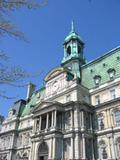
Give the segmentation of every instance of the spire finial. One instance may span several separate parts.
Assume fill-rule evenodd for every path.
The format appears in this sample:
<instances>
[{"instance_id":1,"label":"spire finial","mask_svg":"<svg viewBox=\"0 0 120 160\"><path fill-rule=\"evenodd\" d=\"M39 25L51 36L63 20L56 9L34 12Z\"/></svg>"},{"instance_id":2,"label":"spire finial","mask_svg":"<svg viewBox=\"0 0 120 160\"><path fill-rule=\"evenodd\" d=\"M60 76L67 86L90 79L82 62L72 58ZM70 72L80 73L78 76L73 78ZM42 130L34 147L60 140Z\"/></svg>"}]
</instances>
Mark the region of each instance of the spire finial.
<instances>
[{"instance_id":1,"label":"spire finial","mask_svg":"<svg viewBox=\"0 0 120 160\"><path fill-rule=\"evenodd\" d=\"M71 28L71 32L75 32L74 21L72 19Z\"/></svg>"}]
</instances>

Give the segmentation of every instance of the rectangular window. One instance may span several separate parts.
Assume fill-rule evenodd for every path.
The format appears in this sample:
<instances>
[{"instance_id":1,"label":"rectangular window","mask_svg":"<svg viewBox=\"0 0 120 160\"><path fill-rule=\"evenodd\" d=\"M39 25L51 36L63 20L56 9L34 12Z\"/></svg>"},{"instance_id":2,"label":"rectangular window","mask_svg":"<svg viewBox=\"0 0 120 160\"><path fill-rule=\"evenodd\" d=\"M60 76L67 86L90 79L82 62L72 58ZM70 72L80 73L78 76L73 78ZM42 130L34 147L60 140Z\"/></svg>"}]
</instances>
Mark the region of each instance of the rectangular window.
<instances>
[{"instance_id":1,"label":"rectangular window","mask_svg":"<svg viewBox=\"0 0 120 160\"><path fill-rule=\"evenodd\" d=\"M39 119L37 119L36 122L36 131L40 130L39 129Z\"/></svg>"},{"instance_id":2,"label":"rectangular window","mask_svg":"<svg viewBox=\"0 0 120 160\"><path fill-rule=\"evenodd\" d=\"M100 96L98 95L96 96L95 97L95 104L98 105L100 104Z\"/></svg>"},{"instance_id":3,"label":"rectangular window","mask_svg":"<svg viewBox=\"0 0 120 160\"><path fill-rule=\"evenodd\" d=\"M103 117L98 117L98 128L99 130L103 130L104 128Z\"/></svg>"},{"instance_id":4,"label":"rectangular window","mask_svg":"<svg viewBox=\"0 0 120 160\"><path fill-rule=\"evenodd\" d=\"M115 117L115 122L116 126L120 126L120 110L116 110L114 113Z\"/></svg>"},{"instance_id":5,"label":"rectangular window","mask_svg":"<svg viewBox=\"0 0 120 160\"><path fill-rule=\"evenodd\" d=\"M115 89L114 89L110 91L111 95L111 98L112 100L116 98Z\"/></svg>"},{"instance_id":6,"label":"rectangular window","mask_svg":"<svg viewBox=\"0 0 120 160\"><path fill-rule=\"evenodd\" d=\"M46 115L42 115L41 126L41 130L45 130L46 128L46 116L48 115L44 114Z\"/></svg>"},{"instance_id":7,"label":"rectangular window","mask_svg":"<svg viewBox=\"0 0 120 160\"><path fill-rule=\"evenodd\" d=\"M50 112L49 115L48 127L49 129L52 125L52 112Z\"/></svg>"}]
</instances>

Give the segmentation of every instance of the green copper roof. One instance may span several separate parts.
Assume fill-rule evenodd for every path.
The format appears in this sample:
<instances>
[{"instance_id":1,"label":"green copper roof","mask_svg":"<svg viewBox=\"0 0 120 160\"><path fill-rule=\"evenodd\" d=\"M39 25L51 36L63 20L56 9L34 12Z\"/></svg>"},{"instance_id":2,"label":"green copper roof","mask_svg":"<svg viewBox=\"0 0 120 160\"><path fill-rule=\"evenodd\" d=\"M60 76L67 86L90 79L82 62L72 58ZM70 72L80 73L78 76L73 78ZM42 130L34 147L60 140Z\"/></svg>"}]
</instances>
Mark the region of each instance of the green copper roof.
<instances>
[{"instance_id":1,"label":"green copper roof","mask_svg":"<svg viewBox=\"0 0 120 160\"><path fill-rule=\"evenodd\" d=\"M34 106L35 108L36 103L38 100L37 96L38 96L39 93L41 97L42 96L43 96L45 88L43 86L41 89L34 93L30 99L30 100L26 105L24 108L24 110L22 112L21 116L29 115L30 114L32 109L33 109Z\"/></svg>"},{"instance_id":2,"label":"green copper roof","mask_svg":"<svg viewBox=\"0 0 120 160\"><path fill-rule=\"evenodd\" d=\"M84 44L84 43L81 38L75 31L75 29L73 21L72 20L71 29L71 30L68 36L64 39L64 43L66 43L70 41L72 39L76 39L80 41L80 42Z\"/></svg>"},{"instance_id":3,"label":"green copper roof","mask_svg":"<svg viewBox=\"0 0 120 160\"><path fill-rule=\"evenodd\" d=\"M96 86L94 81L94 77L97 75L99 75L101 78L100 85L110 81L110 78L108 72L109 69L113 69L115 70L115 74L114 79L118 77L120 77L120 47L118 47L114 49L102 56L93 61L86 64L82 66L82 85L83 85L89 89L95 88Z\"/></svg>"}]
</instances>

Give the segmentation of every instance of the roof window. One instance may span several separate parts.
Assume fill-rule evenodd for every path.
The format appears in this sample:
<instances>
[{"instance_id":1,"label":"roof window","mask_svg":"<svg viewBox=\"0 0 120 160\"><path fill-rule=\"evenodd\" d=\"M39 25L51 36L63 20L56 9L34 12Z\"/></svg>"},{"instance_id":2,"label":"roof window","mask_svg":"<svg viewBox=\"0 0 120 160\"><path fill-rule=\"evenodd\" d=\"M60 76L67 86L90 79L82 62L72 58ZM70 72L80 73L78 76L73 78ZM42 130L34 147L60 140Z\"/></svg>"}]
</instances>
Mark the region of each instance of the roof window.
<instances>
[{"instance_id":1,"label":"roof window","mask_svg":"<svg viewBox=\"0 0 120 160\"><path fill-rule=\"evenodd\" d=\"M109 75L110 80L114 79L115 73L116 72L114 68L109 68L111 69L107 69L109 70L107 71Z\"/></svg>"},{"instance_id":2,"label":"roof window","mask_svg":"<svg viewBox=\"0 0 120 160\"><path fill-rule=\"evenodd\" d=\"M119 62L120 60L120 56L117 56L116 58Z\"/></svg>"},{"instance_id":3,"label":"roof window","mask_svg":"<svg viewBox=\"0 0 120 160\"><path fill-rule=\"evenodd\" d=\"M96 75L95 77L94 75L94 82L97 87L100 83L101 81L101 76L100 75Z\"/></svg>"}]
</instances>

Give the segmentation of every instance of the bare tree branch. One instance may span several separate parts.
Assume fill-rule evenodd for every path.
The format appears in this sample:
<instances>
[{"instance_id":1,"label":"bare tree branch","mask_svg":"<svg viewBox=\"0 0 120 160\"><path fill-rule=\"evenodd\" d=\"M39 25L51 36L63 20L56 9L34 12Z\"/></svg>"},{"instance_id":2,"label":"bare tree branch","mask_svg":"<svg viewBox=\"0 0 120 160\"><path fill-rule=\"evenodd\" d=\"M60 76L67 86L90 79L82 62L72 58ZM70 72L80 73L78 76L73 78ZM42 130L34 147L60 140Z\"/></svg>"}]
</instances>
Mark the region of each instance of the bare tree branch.
<instances>
[{"instance_id":1,"label":"bare tree branch","mask_svg":"<svg viewBox=\"0 0 120 160\"><path fill-rule=\"evenodd\" d=\"M34 9L43 7L47 5L48 1L49 0L44 0L40 2L37 2L37 0L0 0L0 37L7 35L16 37L17 38L21 39L25 41L27 41L27 40L24 35L25 34L17 30L15 25L9 20L7 20L6 15L6 13L12 12L12 11L23 8Z\"/></svg>"},{"instance_id":2,"label":"bare tree branch","mask_svg":"<svg viewBox=\"0 0 120 160\"><path fill-rule=\"evenodd\" d=\"M38 0L0 0L0 38L1 38L8 35L8 36L12 36L20 39L26 41L26 39L23 33L17 30L15 25L9 20L8 21L8 16L6 19L6 15L15 10L22 9L20 8L34 9L46 6L48 2L48 0L36 1ZM8 56L2 51L0 51L0 85L7 85L17 87L25 87L26 85L27 84L23 85L21 83L22 80L27 78L29 77L33 77L33 75L27 73L22 67L18 66L9 66L4 64L3 62L7 62L8 58ZM12 99L16 97L11 97L7 96L5 92L0 91L0 97L2 97L6 99Z\"/></svg>"}]
</instances>

